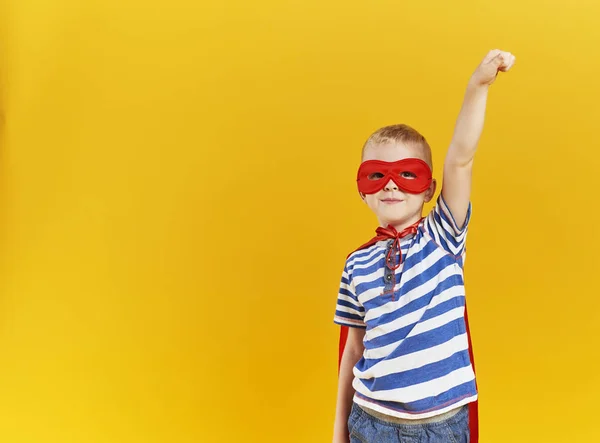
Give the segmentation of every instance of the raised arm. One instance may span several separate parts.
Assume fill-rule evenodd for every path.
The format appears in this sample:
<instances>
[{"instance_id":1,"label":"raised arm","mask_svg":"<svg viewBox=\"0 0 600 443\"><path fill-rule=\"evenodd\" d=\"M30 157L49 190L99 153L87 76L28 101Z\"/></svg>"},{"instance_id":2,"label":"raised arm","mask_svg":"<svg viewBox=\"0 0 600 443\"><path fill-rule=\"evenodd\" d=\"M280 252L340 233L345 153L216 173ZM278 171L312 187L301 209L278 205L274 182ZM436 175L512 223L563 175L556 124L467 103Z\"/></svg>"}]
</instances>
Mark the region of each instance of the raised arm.
<instances>
[{"instance_id":1,"label":"raised arm","mask_svg":"<svg viewBox=\"0 0 600 443\"><path fill-rule=\"evenodd\" d=\"M471 182L473 161L479 139L483 130L488 90L496 78L498 72L506 72L514 65L515 58L511 53L498 50L490 51L472 75L467 87L463 103L457 119L453 136L445 159L442 192L442 196L454 218L457 227L461 228L465 223L471 195Z\"/></svg>"}]
</instances>

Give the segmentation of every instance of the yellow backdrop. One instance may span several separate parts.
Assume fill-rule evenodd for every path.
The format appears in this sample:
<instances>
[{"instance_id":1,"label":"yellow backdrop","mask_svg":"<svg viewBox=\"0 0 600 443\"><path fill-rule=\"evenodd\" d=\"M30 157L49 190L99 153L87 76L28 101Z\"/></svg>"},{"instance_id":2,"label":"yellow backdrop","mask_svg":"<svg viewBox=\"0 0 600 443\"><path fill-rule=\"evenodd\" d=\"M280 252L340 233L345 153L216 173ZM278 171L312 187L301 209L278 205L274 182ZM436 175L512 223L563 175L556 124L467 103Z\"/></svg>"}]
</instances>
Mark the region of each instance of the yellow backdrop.
<instances>
[{"instance_id":1,"label":"yellow backdrop","mask_svg":"<svg viewBox=\"0 0 600 443\"><path fill-rule=\"evenodd\" d=\"M336 387L337 328L332 321L338 282L346 254L372 234L376 221L356 195L354 179L363 140L379 126L400 122L412 124L430 139L438 177L468 76L488 50L498 47L517 54L517 66L493 87L485 133L477 156L467 271L469 304L480 389L482 443L597 442L597 403L600 390L598 225L600 60L597 56L599 3L595 2L502 1L428 2L313 0L298 1L2 0L0 14L0 74L4 119L0 160L0 441L10 443L330 442Z\"/></svg>"}]
</instances>

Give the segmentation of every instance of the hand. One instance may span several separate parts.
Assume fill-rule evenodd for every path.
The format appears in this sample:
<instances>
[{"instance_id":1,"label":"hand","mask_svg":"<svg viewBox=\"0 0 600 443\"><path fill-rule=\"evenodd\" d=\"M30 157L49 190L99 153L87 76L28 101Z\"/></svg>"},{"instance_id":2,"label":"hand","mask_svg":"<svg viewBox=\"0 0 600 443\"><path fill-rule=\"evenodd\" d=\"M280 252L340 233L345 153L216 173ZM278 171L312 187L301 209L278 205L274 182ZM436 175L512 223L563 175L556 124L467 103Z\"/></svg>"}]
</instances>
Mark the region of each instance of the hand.
<instances>
[{"instance_id":1,"label":"hand","mask_svg":"<svg viewBox=\"0 0 600 443\"><path fill-rule=\"evenodd\" d=\"M497 50L491 50L486 56L471 77L471 83L477 86L490 86L495 80L499 72L508 72L515 62L515 56L508 52Z\"/></svg>"}]
</instances>

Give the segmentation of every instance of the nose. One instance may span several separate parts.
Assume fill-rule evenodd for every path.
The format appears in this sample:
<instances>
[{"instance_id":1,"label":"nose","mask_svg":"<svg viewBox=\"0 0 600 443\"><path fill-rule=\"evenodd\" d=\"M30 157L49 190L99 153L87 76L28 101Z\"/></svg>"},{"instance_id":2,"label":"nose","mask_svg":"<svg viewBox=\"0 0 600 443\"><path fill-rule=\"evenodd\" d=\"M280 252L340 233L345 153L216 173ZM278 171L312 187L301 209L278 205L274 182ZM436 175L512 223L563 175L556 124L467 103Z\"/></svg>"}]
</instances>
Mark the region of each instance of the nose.
<instances>
[{"instance_id":1,"label":"nose","mask_svg":"<svg viewBox=\"0 0 600 443\"><path fill-rule=\"evenodd\" d=\"M398 191L398 188L394 181L390 179L384 188L384 191L394 191L392 190Z\"/></svg>"}]
</instances>

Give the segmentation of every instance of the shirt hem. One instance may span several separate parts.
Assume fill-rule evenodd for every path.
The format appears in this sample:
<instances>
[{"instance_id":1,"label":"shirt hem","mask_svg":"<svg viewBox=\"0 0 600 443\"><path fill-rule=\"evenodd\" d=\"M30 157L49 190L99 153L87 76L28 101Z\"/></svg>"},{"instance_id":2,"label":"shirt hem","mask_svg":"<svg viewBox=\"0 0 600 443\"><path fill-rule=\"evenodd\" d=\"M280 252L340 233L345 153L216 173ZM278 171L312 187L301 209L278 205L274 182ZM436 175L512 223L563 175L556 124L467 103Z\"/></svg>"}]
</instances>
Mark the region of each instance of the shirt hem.
<instances>
[{"instance_id":1,"label":"shirt hem","mask_svg":"<svg viewBox=\"0 0 600 443\"><path fill-rule=\"evenodd\" d=\"M345 326L361 328L366 329L366 324L363 322L358 322L360 321L353 322L352 320L348 320L344 319L345 320L339 320L338 318L334 318L334 323L341 326Z\"/></svg>"},{"instance_id":2,"label":"shirt hem","mask_svg":"<svg viewBox=\"0 0 600 443\"><path fill-rule=\"evenodd\" d=\"M477 401L478 397L478 394L464 398L447 406L433 410L421 412L402 412L387 408L367 399L363 399L355 394L353 400L357 404L373 410L383 414L404 419L423 419L433 417L440 415L470 403Z\"/></svg>"}]
</instances>

